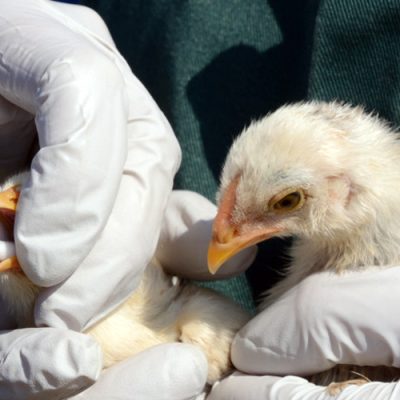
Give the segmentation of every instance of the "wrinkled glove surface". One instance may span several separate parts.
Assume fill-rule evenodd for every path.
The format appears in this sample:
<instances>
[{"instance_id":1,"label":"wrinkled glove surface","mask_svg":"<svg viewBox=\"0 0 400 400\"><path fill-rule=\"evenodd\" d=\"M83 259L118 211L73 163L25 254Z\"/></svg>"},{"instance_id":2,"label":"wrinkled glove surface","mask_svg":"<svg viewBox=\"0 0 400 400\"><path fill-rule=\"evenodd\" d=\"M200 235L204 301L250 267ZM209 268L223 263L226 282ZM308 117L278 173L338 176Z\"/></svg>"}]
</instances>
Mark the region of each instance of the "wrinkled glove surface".
<instances>
[{"instance_id":1,"label":"wrinkled glove surface","mask_svg":"<svg viewBox=\"0 0 400 400\"><path fill-rule=\"evenodd\" d=\"M102 21L90 10L76 6L62 5L42 0L17 0L13 2L0 1L0 163L2 178L28 165L32 154L31 179L21 193L15 231L16 251L24 272L38 285L46 287L36 305L35 318L37 325L54 327L29 330L3 331L0 338L1 379L0 399L62 398L75 392L97 379L101 368L101 355L98 347L91 339L67 329L82 330L103 316L127 297L137 286L142 272L155 249L164 212L180 158L179 146L167 121L148 93L132 73L116 49ZM3 330L13 327L5 309L1 308ZM199 354L188 349L188 359L199 360ZM38 151L34 148L37 137Z\"/></svg>"},{"instance_id":2,"label":"wrinkled glove surface","mask_svg":"<svg viewBox=\"0 0 400 400\"><path fill-rule=\"evenodd\" d=\"M314 385L302 378L293 375L305 376L328 369L337 364L400 366L400 323L396 317L397 303L396 298L400 281L400 267L374 268L363 272L355 271L340 275L324 272L312 275L282 296L280 300L260 313L241 330L236 337L232 349L233 363L240 372L217 384L209 398L213 400L224 399L313 400L345 400L364 400L368 399L393 400L400 397L400 386L399 382L389 383L372 382L361 386L350 386L335 397L328 395L324 387Z\"/></svg>"}]
</instances>

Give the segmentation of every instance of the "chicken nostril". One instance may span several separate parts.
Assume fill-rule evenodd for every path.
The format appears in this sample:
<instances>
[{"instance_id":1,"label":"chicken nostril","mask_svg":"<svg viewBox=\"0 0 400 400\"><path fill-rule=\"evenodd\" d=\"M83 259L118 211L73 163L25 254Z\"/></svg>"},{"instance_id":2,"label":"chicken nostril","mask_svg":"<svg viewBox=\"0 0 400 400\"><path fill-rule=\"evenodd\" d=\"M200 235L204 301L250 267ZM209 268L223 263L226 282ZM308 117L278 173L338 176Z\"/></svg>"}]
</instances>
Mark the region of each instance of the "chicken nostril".
<instances>
[{"instance_id":1,"label":"chicken nostril","mask_svg":"<svg viewBox=\"0 0 400 400\"><path fill-rule=\"evenodd\" d=\"M237 232L235 228L230 226L224 229L217 232L216 233L216 241L221 244L225 244L230 242L237 236Z\"/></svg>"}]
</instances>

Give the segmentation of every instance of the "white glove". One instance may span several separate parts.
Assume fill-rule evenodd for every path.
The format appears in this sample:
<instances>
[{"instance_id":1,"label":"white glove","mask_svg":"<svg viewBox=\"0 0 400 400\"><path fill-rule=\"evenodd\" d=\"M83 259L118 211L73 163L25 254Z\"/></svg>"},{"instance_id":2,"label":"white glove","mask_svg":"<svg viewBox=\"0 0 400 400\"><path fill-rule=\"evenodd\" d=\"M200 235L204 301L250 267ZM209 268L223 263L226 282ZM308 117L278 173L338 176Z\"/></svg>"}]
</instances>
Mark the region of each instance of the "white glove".
<instances>
[{"instance_id":1,"label":"white glove","mask_svg":"<svg viewBox=\"0 0 400 400\"><path fill-rule=\"evenodd\" d=\"M75 393L92 383L99 376L101 365L101 353L99 347L89 336L68 330L53 328L31 328L11 331L2 331L0 335L0 398L6 400L56 400L64 398L65 394ZM0 308L0 315L3 316L4 308Z\"/></svg>"},{"instance_id":2,"label":"white glove","mask_svg":"<svg viewBox=\"0 0 400 400\"><path fill-rule=\"evenodd\" d=\"M98 400L108 399L129 400L133 397L139 400L204 399L203 390L207 376L207 362L205 356L198 348L184 344L173 343L154 347L110 368L104 372L93 386L69 400ZM212 223L217 211L216 206L203 197L196 193L187 191L173 191L170 196L162 225L162 231L156 255L163 265L167 265L170 273L188 277L202 277L207 275L207 248L211 235ZM252 247L232 258L227 266L231 274L248 268L255 256L256 248Z\"/></svg>"},{"instance_id":3,"label":"white glove","mask_svg":"<svg viewBox=\"0 0 400 400\"><path fill-rule=\"evenodd\" d=\"M106 370L92 387L68 400L133 400L191 400L203 398L202 392L207 378L207 360L201 351L193 346L180 343L171 343L157 346L149 349Z\"/></svg>"},{"instance_id":4,"label":"white glove","mask_svg":"<svg viewBox=\"0 0 400 400\"><path fill-rule=\"evenodd\" d=\"M400 321L396 318L398 302L396 298L400 281L400 266L386 269L374 269L361 272L350 272L340 276L326 272L315 274L306 279L284 295L280 300L258 315L239 332L233 344L232 353L233 362L238 369L249 375L239 374L225 380L215 387L208 399L275 400L285 399L320 400L333 400L322 387L316 386L301 378L290 376L283 378L276 377L290 374L303 376L324 370L338 364L381 365L400 367ZM362 386L348 386L336 399L368 400L366 399L391 400L400 398L400 383L383 383L373 382ZM267 375L278 375L273 377Z\"/></svg>"},{"instance_id":5,"label":"white glove","mask_svg":"<svg viewBox=\"0 0 400 400\"><path fill-rule=\"evenodd\" d=\"M33 328L10 331L3 331L0 337L0 398L6 400L59 400L78 392L92 383L100 375L101 355L99 347L89 336L71 331L53 328ZM203 390L207 377L207 360L201 351L194 346L177 343L172 343L151 348L106 370L95 384L71 399L76 400L99 400L107 399L130 400L134 398L140 400L160 400L164 399L185 400L196 398Z\"/></svg>"},{"instance_id":6,"label":"white glove","mask_svg":"<svg viewBox=\"0 0 400 400\"><path fill-rule=\"evenodd\" d=\"M35 316L37 324L58 328L3 332L0 336L1 387L0 398L10 400L59 398L71 395L97 378L101 368L99 349L90 338L64 329L81 330L98 319L128 296L135 287L156 246L163 214L180 159L180 151L169 124L147 92L132 74L125 62L116 50L103 23L93 12L80 7L60 5L43 0L0 0L0 160L2 177L26 165L37 133L40 147L32 162L32 178L21 194L16 224L15 237L18 257L26 274L37 284L46 287L37 304ZM197 361L199 354L190 349L186 356ZM187 379L186 385L196 387L198 379ZM200 377L207 375L203 367L199 368ZM154 375L154 383L166 377ZM66 12L79 20L80 24L67 16ZM160 350L160 361L165 353Z\"/></svg>"},{"instance_id":7,"label":"white glove","mask_svg":"<svg viewBox=\"0 0 400 400\"><path fill-rule=\"evenodd\" d=\"M141 273L154 252L165 207L180 160L180 150L169 124L146 90L134 76L115 48L104 27L93 12L78 6L62 5L62 11L73 9L76 17L77 7L83 11L80 22L98 30L93 33L55 8L56 3L43 0L17 0L12 2L0 1L0 58L1 130L1 159L6 170L13 170L27 152L37 131L40 147L31 164L31 180L21 193L15 231L17 254L23 269L30 279L38 285L52 288L43 293L36 310L36 322L40 325L61 326L80 330L96 320L124 299L137 286ZM96 294L91 288L94 281L96 285Z\"/></svg>"},{"instance_id":8,"label":"white glove","mask_svg":"<svg viewBox=\"0 0 400 400\"><path fill-rule=\"evenodd\" d=\"M99 377L100 352L98 346L88 337L71 331L45 328L37 328L28 330L17 330L0 335L0 358L2 365L0 372L0 398L55 400L80 390ZM206 381L207 373L207 364L204 355L196 348L188 345L175 343L152 348L105 371L93 386L73 397L69 400L91 400L109 398L124 400L129 400L134 393L136 399L150 400L165 399L203 399L202 389ZM183 251L183 255L194 262L186 264L186 269L194 267L194 274L207 269L206 256L196 257L205 250L198 247L207 246L211 233L212 220L216 213L216 207L198 194L184 191L176 191L171 194L165 216L159 248L162 248L169 262L170 269L174 271L183 270L184 264L179 252L173 254L177 249ZM238 271L248 267L254 257L254 248L231 260L230 268ZM4 306L0 302L0 329L12 328L12 319L5 312ZM15 249L8 243L0 242L0 260L15 255ZM185 251L180 247L184 244L188 246ZM2 235L0 223L0 240ZM198 230L199 225L204 228Z\"/></svg>"},{"instance_id":9,"label":"white glove","mask_svg":"<svg viewBox=\"0 0 400 400\"><path fill-rule=\"evenodd\" d=\"M395 400L399 399L400 393L400 384L396 382L387 383L375 382L368 383L362 386L349 386L336 396L332 396L327 393L325 387L315 385L302 378L295 376L287 376L282 378L274 376L263 376L247 375L236 372L221 382L214 385L213 390L206 400L316 400Z\"/></svg>"},{"instance_id":10,"label":"white glove","mask_svg":"<svg viewBox=\"0 0 400 400\"><path fill-rule=\"evenodd\" d=\"M207 263L207 252L212 230L212 226L217 210L215 205L197 193L182 190L172 192L162 226L160 238L156 254L164 269L171 274L190 279L201 280L212 280L226 278L245 271L253 262L257 252L257 246L249 247L232 258L213 276L208 270Z\"/></svg>"}]
</instances>

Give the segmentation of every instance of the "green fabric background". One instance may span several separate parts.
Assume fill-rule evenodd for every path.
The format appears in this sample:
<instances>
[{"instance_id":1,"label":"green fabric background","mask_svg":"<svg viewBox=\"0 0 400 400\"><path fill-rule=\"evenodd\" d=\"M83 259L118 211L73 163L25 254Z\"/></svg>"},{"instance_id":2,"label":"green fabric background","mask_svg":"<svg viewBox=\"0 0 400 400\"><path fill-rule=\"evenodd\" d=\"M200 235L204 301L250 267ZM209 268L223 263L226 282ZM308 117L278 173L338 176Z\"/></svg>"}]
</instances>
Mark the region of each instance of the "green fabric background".
<instances>
[{"instance_id":1,"label":"green fabric background","mask_svg":"<svg viewBox=\"0 0 400 400\"><path fill-rule=\"evenodd\" d=\"M400 1L396 0L225 0L87 0L83 3L97 10L105 20L121 52L168 117L182 146L184 160L176 179L176 187L194 190L214 201L221 167L233 138L252 120L273 110L284 103L307 99L337 99L363 105L396 123L400 121L399 99L400 47ZM275 282L285 261L281 254L287 244L276 239L262 245L256 261L245 275L212 285L250 308L254 305L251 298Z\"/></svg>"}]
</instances>

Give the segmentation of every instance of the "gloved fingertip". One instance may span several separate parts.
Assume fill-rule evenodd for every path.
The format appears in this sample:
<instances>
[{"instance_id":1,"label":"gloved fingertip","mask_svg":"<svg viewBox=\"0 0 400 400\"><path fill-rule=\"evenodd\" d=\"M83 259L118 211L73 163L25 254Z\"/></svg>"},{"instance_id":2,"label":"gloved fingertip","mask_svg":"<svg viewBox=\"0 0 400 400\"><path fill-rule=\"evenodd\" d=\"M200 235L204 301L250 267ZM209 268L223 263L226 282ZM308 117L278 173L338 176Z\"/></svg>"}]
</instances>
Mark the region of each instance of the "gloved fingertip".
<instances>
[{"instance_id":1,"label":"gloved fingertip","mask_svg":"<svg viewBox=\"0 0 400 400\"><path fill-rule=\"evenodd\" d=\"M169 350L170 352L175 354L175 359L174 364L177 368L174 372L174 380L182 380L181 371L186 371L187 374L191 376L193 387L198 389L199 393L203 388L207 379L208 367L208 362L204 353L200 349L189 344L180 343L177 347L172 344L172 346Z\"/></svg>"},{"instance_id":2,"label":"gloved fingertip","mask_svg":"<svg viewBox=\"0 0 400 400\"><path fill-rule=\"evenodd\" d=\"M280 377L270 376L255 376L243 374L239 372L234 372L233 374L221 381L216 383L213 387L207 399L208 400L218 400L222 399L239 400L245 399L250 400L269 399L270 390L274 383L281 379Z\"/></svg>"},{"instance_id":3,"label":"gloved fingertip","mask_svg":"<svg viewBox=\"0 0 400 400\"><path fill-rule=\"evenodd\" d=\"M33 238L31 239L23 237L19 231L15 231L15 243L16 253L22 269L31 282L40 287L51 287L60 283L72 274L75 268L75 262L66 263L67 265L59 269L60 265L55 265L51 263L51 268L48 268L48 263L43 259L35 258L36 252L37 249L42 247L44 242L50 249L52 245L50 238L42 237Z\"/></svg>"},{"instance_id":4,"label":"gloved fingertip","mask_svg":"<svg viewBox=\"0 0 400 400\"><path fill-rule=\"evenodd\" d=\"M15 256L16 252L15 250L15 246L13 242L0 240L0 261L10 257Z\"/></svg>"},{"instance_id":5,"label":"gloved fingertip","mask_svg":"<svg viewBox=\"0 0 400 400\"><path fill-rule=\"evenodd\" d=\"M89 381L93 382L97 380L102 370L103 356L100 346L94 339L87 335L71 331L68 331L73 345L66 348L65 355L69 354L70 360L70 364L77 366L77 370L78 374L84 375Z\"/></svg>"},{"instance_id":6,"label":"gloved fingertip","mask_svg":"<svg viewBox=\"0 0 400 400\"><path fill-rule=\"evenodd\" d=\"M104 371L96 383L85 391L73 398L73 400L99 400L115 398L122 399L135 398L139 399L178 400L194 399L202 393L206 382L208 369L207 361L202 351L191 345L179 343L157 345L143 351L138 354L111 367Z\"/></svg>"},{"instance_id":7,"label":"gloved fingertip","mask_svg":"<svg viewBox=\"0 0 400 400\"><path fill-rule=\"evenodd\" d=\"M100 347L96 341L87 335L68 330L62 331L58 329L44 328L54 330L53 334L47 338L49 351L51 348L51 353L46 353L48 358L47 363L47 368L51 369L51 373L53 376L53 380L57 382L57 386L61 389L64 384L66 386L66 390L71 391L80 390L90 385L98 379L102 369L102 353Z\"/></svg>"},{"instance_id":8,"label":"gloved fingertip","mask_svg":"<svg viewBox=\"0 0 400 400\"><path fill-rule=\"evenodd\" d=\"M186 399L200 394L203 390L206 383L208 371L208 363L204 353L198 348L192 345L183 343L169 343L171 344L157 346L148 350L153 352L154 357L160 357L163 353L161 366L158 373L164 378L159 383L165 388L165 392L169 394L168 399Z\"/></svg>"},{"instance_id":9,"label":"gloved fingertip","mask_svg":"<svg viewBox=\"0 0 400 400\"><path fill-rule=\"evenodd\" d=\"M86 335L67 330L51 328L32 328L3 332L0 336L0 362L2 366L0 373L0 397L9 400L31 399L50 400L56 400L70 396L91 385L99 376L102 365L102 357L100 349L96 342Z\"/></svg>"}]
</instances>

